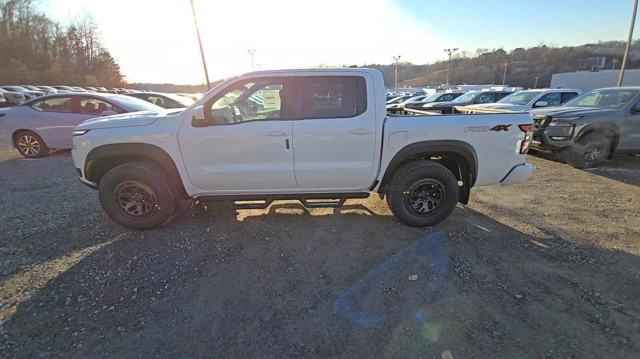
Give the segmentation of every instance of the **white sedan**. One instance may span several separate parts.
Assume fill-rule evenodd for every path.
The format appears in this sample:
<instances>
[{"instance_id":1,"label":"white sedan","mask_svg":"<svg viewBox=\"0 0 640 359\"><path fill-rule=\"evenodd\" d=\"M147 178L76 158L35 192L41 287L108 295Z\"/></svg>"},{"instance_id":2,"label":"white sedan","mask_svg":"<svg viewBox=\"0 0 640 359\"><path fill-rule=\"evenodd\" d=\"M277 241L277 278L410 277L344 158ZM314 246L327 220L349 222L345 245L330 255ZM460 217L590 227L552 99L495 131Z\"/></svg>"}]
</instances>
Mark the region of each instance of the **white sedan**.
<instances>
[{"instance_id":1,"label":"white sedan","mask_svg":"<svg viewBox=\"0 0 640 359\"><path fill-rule=\"evenodd\" d=\"M59 94L41 97L35 99L14 107L0 109L0 142L13 146L26 158L34 158L47 155L50 149L72 149L72 134L75 126L88 119L103 116L142 111L160 111L162 108L142 100L124 95L106 94L70 93L72 94Z\"/></svg>"}]
</instances>

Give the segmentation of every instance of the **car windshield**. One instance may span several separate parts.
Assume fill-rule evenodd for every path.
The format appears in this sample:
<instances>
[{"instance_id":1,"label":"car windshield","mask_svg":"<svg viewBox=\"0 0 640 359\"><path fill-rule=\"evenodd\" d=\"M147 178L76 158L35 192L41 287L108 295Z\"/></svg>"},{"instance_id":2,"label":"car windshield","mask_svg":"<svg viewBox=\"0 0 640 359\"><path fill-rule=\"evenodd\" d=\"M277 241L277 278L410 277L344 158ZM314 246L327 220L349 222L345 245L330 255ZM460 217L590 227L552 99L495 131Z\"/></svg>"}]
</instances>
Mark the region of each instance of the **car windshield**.
<instances>
[{"instance_id":1,"label":"car windshield","mask_svg":"<svg viewBox=\"0 0 640 359\"><path fill-rule=\"evenodd\" d=\"M408 97L402 96L391 99L386 103L389 104L394 104L402 102Z\"/></svg>"},{"instance_id":2,"label":"car windshield","mask_svg":"<svg viewBox=\"0 0 640 359\"><path fill-rule=\"evenodd\" d=\"M470 102L481 92L471 92L467 93L458 97L451 102L455 103L461 103Z\"/></svg>"},{"instance_id":3,"label":"car windshield","mask_svg":"<svg viewBox=\"0 0 640 359\"><path fill-rule=\"evenodd\" d=\"M593 90L583 94L565 103L564 106L571 107L583 107L606 108L619 109L623 107L627 104L638 94L639 90L623 89L601 89L597 90Z\"/></svg>"},{"instance_id":4,"label":"car windshield","mask_svg":"<svg viewBox=\"0 0 640 359\"><path fill-rule=\"evenodd\" d=\"M113 101L130 112L145 111L155 111L162 110L162 108L158 106L143 100L128 96L122 95L117 98L118 99Z\"/></svg>"},{"instance_id":5,"label":"car windshield","mask_svg":"<svg viewBox=\"0 0 640 359\"><path fill-rule=\"evenodd\" d=\"M543 91L520 91L509 95L505 97L498 101L498 103L510 104L517 105L526 105Z\"/></svg>"},{"instance_id":6,"label":"car windshield","mask_svg":"<svg viewBox=\"0 0 640 359\"><path fill-rule=\"evenodd\" d=\"M427 103L436 101L441 95L441 93L435 93L428 96L421 101L426 102L428 102Z\"/></svg>"}]
</instances>

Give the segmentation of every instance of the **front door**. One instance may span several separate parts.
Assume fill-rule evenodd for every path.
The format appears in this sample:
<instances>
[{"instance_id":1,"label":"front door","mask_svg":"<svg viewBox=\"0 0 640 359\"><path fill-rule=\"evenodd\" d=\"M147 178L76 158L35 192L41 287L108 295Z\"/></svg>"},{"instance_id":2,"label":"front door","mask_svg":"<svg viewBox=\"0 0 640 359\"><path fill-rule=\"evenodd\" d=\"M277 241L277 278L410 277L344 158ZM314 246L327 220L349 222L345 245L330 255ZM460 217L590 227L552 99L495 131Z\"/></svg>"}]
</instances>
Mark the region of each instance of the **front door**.
<instances>
[{"instance_id":1,"label":"front door","mask_svg":"<svg viewBox=\"0 0 640 359\"><path fill-rule=\"evenodd\" d=\"M362 76L296 76L296 86L301 106L301 117L293 122L293 145L295 156L294 166L296 179L299 186L307 191L366 191L371 184L376 156L375 150L376 136L376 120L373 102L368 103L367 93L373 95L373 89L367 89L367 83Z\"/></svg>"},{"instance_id":2,"label":"front door","mask_svg":"<svg viewBox=\"0 0 640 359\"><path fill-rule=\"evenodd\" d=\"M640 150L640 100L638 100L626 115L621 125L620 138L618 148L622 150Z\"/></svg>"},{"instance_id":3,"label":"front door","mask_svg":"<svg viewBox=\"0 0 640 359\"><path fill-rule=\"evenodd\" d=\"M219 93L204 105L204 110L213 122L205 127L195 127L191 121L185 122L179 134L180 149L190 180L195 186L208 193L217 194L227 193L258 192L269 193L294 191L297 187L293 170L293 151L291 147L292 125L286 99L290 91L290 81L286 77L246 79L233 83Z\"/></svg>"}]
</instances>

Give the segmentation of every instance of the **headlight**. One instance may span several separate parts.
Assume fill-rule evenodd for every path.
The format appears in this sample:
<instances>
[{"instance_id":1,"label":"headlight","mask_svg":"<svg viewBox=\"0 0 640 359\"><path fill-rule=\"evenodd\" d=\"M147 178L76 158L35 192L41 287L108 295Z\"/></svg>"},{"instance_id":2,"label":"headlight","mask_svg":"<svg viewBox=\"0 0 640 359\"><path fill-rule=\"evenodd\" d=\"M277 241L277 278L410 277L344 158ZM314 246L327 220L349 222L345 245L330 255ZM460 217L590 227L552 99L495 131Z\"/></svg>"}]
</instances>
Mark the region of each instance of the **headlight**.
<instances>
[{"instance_id":1,"label":"headlight","mask_svg":"<svg viewBox=\"0 0 640 359\"><path fill-rule=\"evenodd\" d=\"M81 136L85 134L91 130L88 129L82 129L78 130L74 130L72 133L73 136Z\"/></svg>"},{"instance_id":2,"label":"headlight","mask_svg":"<svg viewBox=\"0 0 640 359\"><path fill-rule=\"evenodd\" d=\"M552 121L549 126L545 128L545 134L554 140L565 140L569 138L573 135L574 129L574 125L565 123L560 123Z\"/></svg>"}]
</instances>

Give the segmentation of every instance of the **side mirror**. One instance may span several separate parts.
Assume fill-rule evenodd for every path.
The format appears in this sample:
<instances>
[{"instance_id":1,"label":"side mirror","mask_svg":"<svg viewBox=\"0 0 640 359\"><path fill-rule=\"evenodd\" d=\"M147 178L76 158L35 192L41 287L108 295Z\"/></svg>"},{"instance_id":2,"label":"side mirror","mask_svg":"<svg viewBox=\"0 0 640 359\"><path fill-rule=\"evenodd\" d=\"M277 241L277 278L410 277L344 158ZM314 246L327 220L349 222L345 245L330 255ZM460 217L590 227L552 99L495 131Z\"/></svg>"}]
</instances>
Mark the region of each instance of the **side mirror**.
<instances>
[{"instance_id":1,"label":"side mirror","mask_svg":"<svg viewBox=\"0 0 640 359\"><path fill-rule=\"evenodd\" d=\"M208 121L203 105L198 105L200 106L195 107L193 113L192 121L192 125L195 127L205 127L210 125L210 121Z\"/></svg>"},{"instance_id":2,"label":"side mirror","mask_svg":"<svg viewBox=\"0 0 640 359\"><path fill-rule=\"evenodd\" d=\"M534 105L534 107L546 107L548 106L548 102L546 101L537 101Z\"/></svg>"},{"instance_id":3,"label":"side mirror","mask_svg":"<svg viewBox=\"0 0 640 359\"><path fill-rule=\"evenodd\" d=\"M118 114L118 113L112 110L106 110L102 112L101 111L100 116L110 116Z\"/></svg>"}]
</instances>

